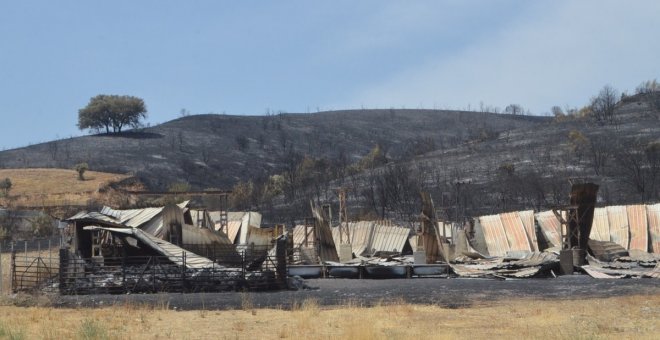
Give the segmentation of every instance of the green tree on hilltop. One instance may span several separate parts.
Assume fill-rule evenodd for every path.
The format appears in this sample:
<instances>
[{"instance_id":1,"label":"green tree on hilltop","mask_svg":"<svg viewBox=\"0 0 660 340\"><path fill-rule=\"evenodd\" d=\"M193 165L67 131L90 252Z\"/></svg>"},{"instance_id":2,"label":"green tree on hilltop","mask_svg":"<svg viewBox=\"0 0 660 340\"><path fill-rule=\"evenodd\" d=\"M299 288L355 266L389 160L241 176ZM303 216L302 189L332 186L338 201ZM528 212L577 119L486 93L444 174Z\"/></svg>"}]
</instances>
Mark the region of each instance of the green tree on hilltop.
<instances>
[{"instance_id":1,"label":"green tree on hilltop","mask_svg":"<svg viewBox=\"0 0 660 340\"><path fill-rule=\"evenodd\" d=\"M137 97L124 95L98 95L91 98L89 103L83 108L79 110L78 121L78 128L82 130L87 129L91 129L99 131L104 128L109 134L112 127L112 132L117 133L121 132L122 128L126 126L139 127L142 119L146 118L147 114L146 108L143 100Z\"/></svg>"}]
</instances>

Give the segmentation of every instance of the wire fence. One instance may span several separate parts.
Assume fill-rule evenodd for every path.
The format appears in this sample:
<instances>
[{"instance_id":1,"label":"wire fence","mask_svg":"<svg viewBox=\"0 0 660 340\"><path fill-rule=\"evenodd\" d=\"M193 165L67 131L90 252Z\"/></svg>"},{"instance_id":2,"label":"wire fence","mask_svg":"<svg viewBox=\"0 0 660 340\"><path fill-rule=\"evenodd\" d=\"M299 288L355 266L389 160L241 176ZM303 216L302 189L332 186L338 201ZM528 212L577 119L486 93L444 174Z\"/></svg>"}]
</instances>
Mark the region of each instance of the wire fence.
<instances>
[{"instance_id":1,"label":"wire fence","mask_svg":"<svg viewBox=\"0 0 660 340\"><path fill-rule=\"evenodd\" d=\"M17 251L22 251L29 252L43 250L53 247L57 247L59 248L61 240L61 236L54 236L47 238L42 238L27 240L0 240L0 252L9 253L14 249Z\"/></svg>"}]
</instances>

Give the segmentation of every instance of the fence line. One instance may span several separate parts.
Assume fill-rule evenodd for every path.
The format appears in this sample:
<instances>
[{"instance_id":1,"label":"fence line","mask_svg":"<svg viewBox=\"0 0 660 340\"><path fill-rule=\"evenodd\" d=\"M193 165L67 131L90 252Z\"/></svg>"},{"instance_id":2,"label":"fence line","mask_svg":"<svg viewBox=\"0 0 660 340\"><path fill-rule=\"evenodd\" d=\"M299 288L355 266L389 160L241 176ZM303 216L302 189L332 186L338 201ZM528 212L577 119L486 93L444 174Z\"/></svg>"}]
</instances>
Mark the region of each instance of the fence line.
<instances>
[{"instance_id":1,"label":"fence line","mask_svg":"<svg viewBox=\"0 0 660 340\"><path fill-rule=\"evenodd\" d=\"M20 291L31 292L40 290L58 291L62 294L125 293L150 292L197 292L202 291L257 290L283 288L286 283L286 264L272 256L264 255L259 261L259 266L255 268L255 259L244 251L239 254L240 264L236 266L224 266L214 262L212 266L201 268L191 268L187 266L187 255L173 257L161 256L138 256L81 258L73 255L66 249L61 249L55 259L50 251L47 256L29 256L27 252L17 253L15 248L11 255L11 291L16 292Z\"/></svg>"}]
</instances>

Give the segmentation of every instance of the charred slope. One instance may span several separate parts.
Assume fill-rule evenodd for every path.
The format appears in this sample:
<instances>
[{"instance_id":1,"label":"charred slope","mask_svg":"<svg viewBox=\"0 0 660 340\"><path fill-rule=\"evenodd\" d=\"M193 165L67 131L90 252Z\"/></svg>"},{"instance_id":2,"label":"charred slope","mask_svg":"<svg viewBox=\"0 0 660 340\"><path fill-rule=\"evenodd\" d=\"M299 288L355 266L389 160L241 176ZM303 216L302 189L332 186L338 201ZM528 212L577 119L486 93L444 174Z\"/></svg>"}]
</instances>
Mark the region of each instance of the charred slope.
<instances>
[{"instance_id":1,"label":"charred slope","mask_svg":"<svg viewBox=\"0 0 660 340\"><path fill-rule=\"evenodd\" d=\"M643 95L630 97L617 105L614 122L599 123L590 118L577 118L546 122L531 126L524 126L504 132L492 138L478 138L454 147L433 151L406 161L396 161L349 176L335 180L330 187L344 186L350 189L349 198L354 209L353 216L368 216L372 218L393 218L407 220L417 215L421 206L419 190L431 191L437 207L445 207L448 217L474 216L505 211L528 209L547 209L553 206L568 203L569 178L593 181L600 185L599 204L604 205L660 201L660 108ZM330 189L330 195L319 200L337 200ZM314 196L315 192L311 190L308 195Z\"/></svg>"},{"instance_id":2,"label":"charred slope","mask_svg":"<svg viewBox=\"0 0 660 340\"><path fill-rule=\"evenodd\" d=\"M238 181L263 177L283 171L302 155L350 164L361 158L378 144L391 159L407 159L424 152L452 148L474 139L491 138L511 129L532 129L548 121L547 117L515 116L487 113L427 110L354 110L323 112L311 114L283 114L264 116L197 115L184 117L156 126L115 135L100 134L61 140L0 152L0 167L7 168L49 167L70 168L78 163L86 162L92 170L120 173L133 173L152 189L165 189L175 182L187 182L197 189L214 188L229 188Z\"/></svg>"}]
</instances>

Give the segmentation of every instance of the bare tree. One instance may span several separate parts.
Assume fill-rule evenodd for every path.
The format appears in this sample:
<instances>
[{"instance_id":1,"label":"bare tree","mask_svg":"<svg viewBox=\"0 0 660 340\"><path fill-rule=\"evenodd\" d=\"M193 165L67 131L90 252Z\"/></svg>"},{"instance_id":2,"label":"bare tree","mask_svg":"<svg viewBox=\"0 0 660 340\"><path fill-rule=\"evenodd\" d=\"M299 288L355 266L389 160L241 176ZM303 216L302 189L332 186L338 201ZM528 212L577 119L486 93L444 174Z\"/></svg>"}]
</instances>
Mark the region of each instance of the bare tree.
<instances>
[{"instance_id":1,"label":"bare tree","mask_svg":"<svg viewBox=\"0 0 660 340\"><path fill-rule=\"evenodd\" d=\"M615 118L615 107L619 96L618 91L609 85L605 85L596 97L591 98L590 105L590 109L593 116L599 124L605 124L607 123L612 124L616 123Z\"/></svg>"}]
</instances>

